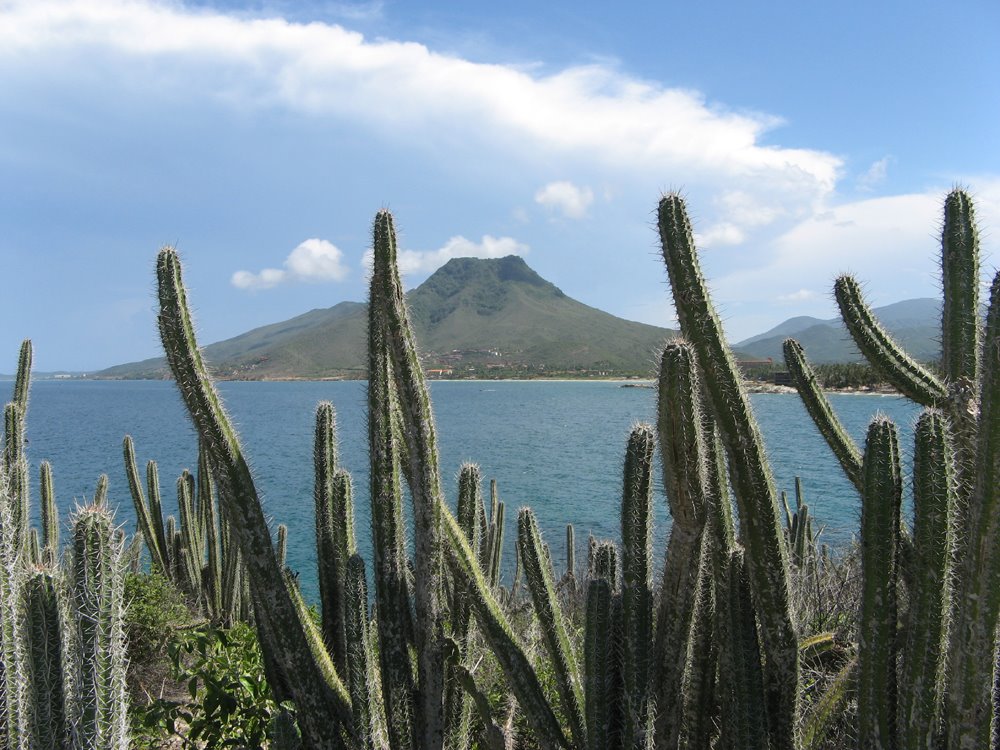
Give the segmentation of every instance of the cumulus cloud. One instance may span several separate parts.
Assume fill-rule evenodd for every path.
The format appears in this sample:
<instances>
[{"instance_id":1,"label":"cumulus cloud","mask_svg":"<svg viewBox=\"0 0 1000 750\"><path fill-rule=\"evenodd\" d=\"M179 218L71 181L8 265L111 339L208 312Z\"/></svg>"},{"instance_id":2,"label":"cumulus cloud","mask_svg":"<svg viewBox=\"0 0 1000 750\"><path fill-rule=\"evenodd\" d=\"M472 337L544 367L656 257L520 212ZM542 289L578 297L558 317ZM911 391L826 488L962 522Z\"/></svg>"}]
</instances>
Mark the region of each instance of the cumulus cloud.
<instances>
[{"instance_id":1,"label":"cumulus cloud","mask_svg":"<svg viewBox=\"0 0 1000 750\"><path fill-rule=\"evenodd\" d=\"M257 273L241 270L234 273L231 278L231 283L238 288L255 290L270 288L283 283L299 282L316 283L344 280L348 273L348 269L343 263L343 252L333 244L325 240L314 238L305 241L292 250L285 260L281 269L266 268Z\"/></svg>"},{"instance_id":2,"label":"cumulus cloud","mask_svg":"<svg viewBox=\"0 0 1000 750\"><path fill-rule=\"evenodd\" d=\"M802 288L797 291L777 296L778 301L785 302L798 302L816 299L820 296L814 291Z\"/></svg>"},{"instance_id":3,"label":"cumulus cloud","mask_svg":"<svg viewBox=\"0 0 1000 750\"><path fill-rule=\"evenodd\" d=\"M553 211L560 213L567 218L578 219L584 217L594 198L593 191L588 187L581 188L568 181L555 181L547 184L538 190L534 196L535 202Z\"/></svg>"},{"instance_id":4,"label":"cumulus cloud","mask_svg":"<svg viewBox=\"0 0 1000 750\"><path fill-rule=\"evenodd\" d=\"M763 135L781 124L780 118L764 114L732 111L696 91L669 87L622 73L611 65L599 63L569 67L549 74L536 67L480 63L433 51L419 43L379 39L372 40L335 24L290 22L279 18L248 18L150 0L9 0L0 7L0 71L11 73L33 69L33 61L102 58L116 63L109 74L150 86L171 86L197 96L253 107L283 107L320 116L336 116L378 128L389 137L426 141L428 137L472 139L526 153L533 151L599 162L618 171L629 169L650 176L670 175L689 182L694 175L723 184L752 185L757 192L780 193L789 202L806 205L832 193L842 164L839 158L823 151L762 144Z\"/></svg>"},{"instance_id":5,"label":"cumulus cloud","mask_svg":"<svg viewBox=\"0 0 1000 750\"><path fill-rule=\"evenodd\" d=\"M404 276L434 272L452 258L467 257L486 259L499 258L511 255L524 255L531 251L529 247L511 237L494 237L486 234L478 243L459 235L451 238L439 249L432 251L400 250L396 256L400 273ZM363 257L363 266L370 271L372 264L372 251L368 250Z\"/></svg>"}]
</instances>

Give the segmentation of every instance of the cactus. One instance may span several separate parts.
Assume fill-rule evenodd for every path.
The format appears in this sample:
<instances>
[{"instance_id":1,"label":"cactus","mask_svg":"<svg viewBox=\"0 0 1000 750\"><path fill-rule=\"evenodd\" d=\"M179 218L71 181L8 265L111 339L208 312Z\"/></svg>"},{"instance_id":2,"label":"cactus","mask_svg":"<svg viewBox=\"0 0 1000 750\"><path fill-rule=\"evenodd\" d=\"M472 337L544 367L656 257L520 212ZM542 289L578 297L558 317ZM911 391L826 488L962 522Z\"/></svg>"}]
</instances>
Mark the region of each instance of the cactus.
<instances>
[{"instance_id":1,"label":"cactus","mask_svg":"<svg viewBox=\"0 0 1000 750\"><path fill-rule=\"evenodd\" d=\"M26 664L29 677L27 687L28 696L27 705L31 746L40 750L60 750L65 747L69 739L66 710L66 693L63 669L63 653L66 637L66 615L60 590L60 573L52 568L38 568L28 576L24 586L24 601L26 652Z\"/></svg>"},{"instance_id":2,"label":"cactus","mask_svg":"<svg viewBox=\"0 0 1000 750\"><path fill-rule=\"evenodd\" d=\"M75 626L71 637L72 669L70 674L71 696L68 708L68 719L74 747L107 750L125 750L129 745L127 711L128 699L125 682L124 581L122 562L122 542L104 505L91 505L77 510L74 519L69 591Z\"/></svg>"},{"instance_id":3,"label":"cactus","mask_svg":"<svg viewBox=\"0 0 1000 750\"><path fill-rule=\"evenodd\" d=\"M558 689L564 714L568 717L571 735L577 747L584 748L588 746L584 715L584 698L582 684L572 645L556 593L550 567L543 553L541 539L533 512L528 508L521 508L518 517L518 546L535 612L541 625L549 655L555 668ZM648 633L647 639L641 646L643 653L648 649ZM641 697L645 697L645 682L643 678ZM633 681L640 682L637 677L633 666Z\"/></svg>"},{"instance_id":4,"label":"cactus","mask_svg":"<svg viewBox=\"0 0 1000 750\"><path fill-rule=\"evenodd\" d=\"M629 747L646 745L652 738L647 736L653 708L649 691L651 660L650 644L654 642L652 603L652 461L655 445L652 428L641 424L633 428L626 447L621 512L622 546L622 610L625 724L625 745Z\"/></svg>"},{"instance_id":5,"label":"cactus","mask_svg":"<svg viewBox=\"0 0 1000 750\"><path fill-rule=\"evenodd\" d=\"M858 693L859 739L863 747L891 747L895 744L896 706L897 553L901 496L901 476L896 428L888 418L876 418L869 427L863 463L863 491L861 529L862 595L859 629L859 678Z\"/></svg>"},{"instance_id":6,"label":"cactus","mask_svg":"<svg viewBox=\"0 0 1000 750\"><path fill-rule=\"evenodd\" d=\"M157 266L158 292L160 301L159 328L167 358L187 409L207 450L225 510L224 515L242 554L252 597L256 603L257 629L271 688L277 700L294 700L305 744L314 748L332 748L340 745L342 726L352 721L350 702L343 684L331 684L312 656L306 631L279 568L256 490L236 435L206 370L197 344L184 290L179 259L173 248L165 248L159 255Z\"/></svg>"},{"instance_id":7,"label":"cactus","mask_svg":"<svg viewBox=\"0 0 1000 750\"><path fill-rule=\"evenodd\" d=\"M953 540L953 500L955 485L952 451L943 416L936 410L925 410L917 421L913 465L915 577L915 583L910 592L910 602L902 668L900 679L899 718L900 746L904 748L925 748L934 745L942 712L944 685L944 656L946 652L951 584L951 560Z\"/></svg>"},{"instance_id":8,"label":"cactus","mask_svg":"<svg viewBox=\"0 0 1000 750\"><path fill-rule=\"evenodd\" d=\"M788 559L778 516L777 494L758 428L732 356L726 344L719 319L710 300L697 262L692 231L683 200L675 193L660 199L658 222L663 251L682 334L691 344L706 385L706 399L711 405L729 461L730 473L739 509L741 538L746 548L746 562L760 626L765 665L765 697L772 744L776 749L795 747L795 726L798 713L798 662L797 635L789 601Z\"/></svg>"}]
</instances>

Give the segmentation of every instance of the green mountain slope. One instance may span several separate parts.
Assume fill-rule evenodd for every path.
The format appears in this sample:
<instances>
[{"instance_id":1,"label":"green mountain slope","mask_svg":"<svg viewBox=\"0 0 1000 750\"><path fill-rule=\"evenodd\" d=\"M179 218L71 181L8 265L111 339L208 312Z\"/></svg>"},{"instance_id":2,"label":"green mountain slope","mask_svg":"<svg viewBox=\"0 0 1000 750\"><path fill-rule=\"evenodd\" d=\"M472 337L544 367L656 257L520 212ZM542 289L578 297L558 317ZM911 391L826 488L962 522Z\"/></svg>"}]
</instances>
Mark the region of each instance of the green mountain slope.
<instances>
[{"instance_id":1,"label":"green mountain slope","mask_svg":"<svg viewBox=\"0 0 1000 750\"><path fill-rule=\"evenodd\" d=\"M734 348L744 354L761 359L771 358L778 362L783 362L782 344L786 337L794 337L802 344L811 362L817 364L865 361L839 319L822 320L805 316L787 320L768 331L735 344ZM876 316L908 353L919 361L928 362L940 358L940 324L941 302L927 297L897 302L874 310Z\"/></svg>"},{"instance_id":2,"label":"green mountain slope","mask_svg":"<svg viewBox=\"0 0 1000 750\"><path fill-rule=\"evenodd\" d=\"M540 277L518 256L490 260L454 258L406 296L426 368L452 371L455 375L518 371L538 374L555 371L578 370L652 374L657 352L673 331L624 320L569 298L554 285ZM206 358L218 377L249 379L347 377L365 377L366 305L346 301L326 310L315 310L283 322L259 328L204 348ZM162 358L113 367L98 373L97 377L120 378L166 377L166 368Z\"/></svg>"}]
</instances>

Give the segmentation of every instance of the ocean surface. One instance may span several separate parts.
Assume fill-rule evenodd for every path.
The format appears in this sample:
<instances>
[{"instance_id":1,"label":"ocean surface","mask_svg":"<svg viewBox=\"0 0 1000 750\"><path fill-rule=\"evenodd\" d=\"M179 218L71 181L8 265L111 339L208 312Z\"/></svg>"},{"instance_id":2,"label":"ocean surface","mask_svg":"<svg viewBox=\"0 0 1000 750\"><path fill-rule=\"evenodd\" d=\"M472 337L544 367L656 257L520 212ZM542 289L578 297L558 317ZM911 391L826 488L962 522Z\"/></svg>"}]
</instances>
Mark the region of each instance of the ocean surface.
<instances>
[{"instance_id":1,"label":"ocean surface","mask_svg":"<svg viewBox=\"0 0 1000 750\"><path fill-rule=\"evenodd\" d=\"M432 390L445 491L454 507L458 472L464 461L480 464L487 498L489 479L497 479L500 498L506 503L504 567L509 577L513 567L517 507L528 505L534 508L558 570L565 564L565 523L575 524L578 563L585 558L587 534L618 539L622 459L630 425L654 419L655 390L622 387L616 382L479 381L435 381ZM133 436L141 472L149 458L158 461L165 513L176 513L175 480L183 468L196 468L198 442L172 381L37 381L32 387L27 429L33 493L37 494L38 463L50 460L65 528L70 510L92 497L98 475L109 474L109 501L128 532L134 530L134 515L122 461L122 439L127 433ZM228 410L236 423L273 528L283 522L289 529L288 564L299 572L305 595L315 600L312 443L315 407L320 400L331 400L336 410L341 464L353 474L358 540L362 555L370 560L365 382L225 382L218 385ZM795 394L759 394L751 397L771 458L777 486L793 497L794 477L801 476L805 497L823 540L833 547L847 545L858 528L860 502ZM870 417L879 412L889 415L901 428L901 445L909 455L917 407L900 396L833 395L830 399L848 430L862 443ZM670 523L657 466L655 549L662 550ZM12 383L0 383L0 399L9 400Z\"/></svg>"}]
</instances>

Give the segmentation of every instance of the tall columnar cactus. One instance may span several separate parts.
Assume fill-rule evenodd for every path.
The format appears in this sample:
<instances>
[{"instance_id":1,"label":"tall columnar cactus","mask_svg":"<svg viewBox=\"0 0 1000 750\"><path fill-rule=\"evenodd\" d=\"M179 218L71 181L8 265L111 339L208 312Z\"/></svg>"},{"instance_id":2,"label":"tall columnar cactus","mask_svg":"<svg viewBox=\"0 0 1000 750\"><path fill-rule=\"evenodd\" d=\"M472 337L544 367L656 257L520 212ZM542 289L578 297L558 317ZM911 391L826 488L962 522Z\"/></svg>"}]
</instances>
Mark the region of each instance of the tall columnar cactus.
<instances>
[{"instance_id":1,"label":"tall columnar cactus","mask_svg":"<svg viewBox=\"0 0 1000 750\"><path fill-rule=\"evenodd\" d=\"M858 694L859 738L862 746L888 748L895 744L897 697L896 659L898 539L902 484L896 427L885 417L875 419L869 427L863 463L863 487L861 533L862 593L859 632L859 658L860 668Z\"/></svg>"},{"instance_id":2,"label":"tall columnar cactus","mask_svg":"<svg viewBox=\"0 0 1000 750\"><path fill-rule=\"evenodd\" d=\"M652 427L641 424L633 428L628 441L625 457L621 513L622 547L622 615L625 719L625 743L627 747L643 747L650 741L653 703L648 691L652 664L650 645L654 642L652 580L652 462L655 445Z\"/></svg>"},{"instance_id":3,"label":"tall columnar cactus","mask_svg":"<svg viewBox=\"0 0 1000 750\"><path fill-rule=\"evenodd\" d=\"M689 637L698 589L707 499L709 494L700 393L694 350L687 343L672 343L667 345L661 357L658 385L658 427L664 484L673 520L661 584L655 655L657 711L657 734L671 746L678 742L683 708L682 682L687 658Z\"/></svg>"},{"instance_id":4,"label":"tall columnar cactus","mask_svg":"<svg viewBox=\"0 0 1000 750\"><path fill-rule=\"evenodd\" d=\"M60 529L51 464L47 461L42 461L39 468L40 479L39 488L41 507L42 541L44 546L45 560L46 564L53 565L57 562L60 546Z\"/></svg>"},{"instance_id":5,"label":"tall columnar cactus","mask_svg":"<svg viewBox=\"0 0 1000 750\"><path fill-rule=\"evenodd\" d=\"M369 303L370 329L373 320L381 324L398 402L407 459L403 466L414 508L414 629L419 685L419 709L421 713L421 744L429 748L440 747L443 741L444 645L442 594L443 590L444 554L441 525L442 493L434 423L429 394L405 307L403 290L396 263L396 238L392 215L384 210L378 213L374 221L373 264Z\"/></svg>"},{"instance_id":6,"label":"tall columnar cactus","mask_svg":"<svg viewBox=\"0 0 1000 750\"><path fill-rule=\"evenodd\" d=\"M109 513L103 506L91 505L78 510L74 519L69 593L75 626L71 638L71 685L68 718L74 748L91 748L103 750L126 750L129 746L127 709L128 699L125 681L126 671L126 649L124 625L124 572L122 568L122 542Z\"/></svg>"},{"instance_id":7,"label":"tall columnar cactus","mask_svg":"<svg viewBox=\"0 0 1000 750\"><path fill-rule=\"evenodd\" d=\"M30 745L38 750L61 750L66 747L69 739L66 706L67 691L65 682L63 658L66 647L68 617L63 599L61 573L54 568L38 568L28 575L23 589L24 613L24 634L26 645L28 734L32 737ZM123 661L118 668L124 668Z\"/></svg>"},{"instance_id":8,"label":"tall columnar cactus","mask_svg":"<svg viewBox=\"0 0 1000 750\"><path fill-rule=\"evenodd\" d=\"M933 746L941 717L944 688L944 673L950 606L953 530L954 464L951 446L943 416L935 410L925 410L918 419L915 431L915 449L913 459L913 529L915 556L914 588L911 592L902 668L899 684L899 720L900 746L908 750Z\"/></svg>"},{"instance_id":9,"label":"tall columnar cactus","mask_svg":"<svg viewBox=\"0 0 1000 750\"><path fill-rule=\"evenodd\" d=\"M789 600L789 566L778 514L778 500L762 439L747 396L701 274L694 245L693 233L683 200L674 193L661 198L657 222L681 331L694 349L711 407L729 460L730 474L738 508L747 568L760 625L765 664L766 709L774 748L791 748L795 746L799 688L797 635Z\"/></svg>"},{"instance_id":10,"label":"tall columnar cactus","mask_svg":"<svg viewBox=\"0 0 1000 750\"><path fill-rule=\"evenodd\" d=\"M271 688L278 700L295 700L304 742L315 749L340 747L342 732L353 721L349 696L341 681L330 681L313 657L308 636L276 560L270 535L255 487L237 437L206 370L198 348L184 290L179 259L172 248L164 248L158 258L157 273L160 304L159 327L167 359L189 413L208 452L228 521L245 562L255 611L258 634Z\"/></svg>"}]
</instances>

